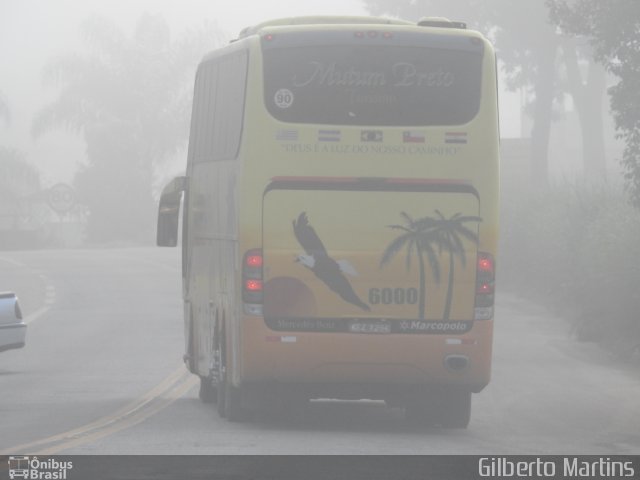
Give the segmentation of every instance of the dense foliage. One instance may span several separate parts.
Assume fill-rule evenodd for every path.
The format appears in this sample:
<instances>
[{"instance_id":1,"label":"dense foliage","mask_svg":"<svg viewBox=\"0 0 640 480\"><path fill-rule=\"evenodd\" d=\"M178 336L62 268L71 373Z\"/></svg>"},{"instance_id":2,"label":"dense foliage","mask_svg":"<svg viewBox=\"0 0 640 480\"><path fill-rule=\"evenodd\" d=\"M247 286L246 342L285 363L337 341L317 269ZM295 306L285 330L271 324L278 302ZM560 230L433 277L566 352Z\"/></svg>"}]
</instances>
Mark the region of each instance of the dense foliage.
<instances>
[{"instance_id":1,"label":"dense foliage","mask_svg":"<svg viewBox=\"0 0 640 480\"><path fill-rule=\"evenodd\" d=\"M547 0L553 21L566 33L586 38L591 45L596 59L618 78L619 82L609 89L611 97L611 106L619 135L626 143L622 161L629 190L636 206L640 207L640 2L636 0L613 0L609 1L593 0Z\"/></svg>"},{"instance_id":2,"label":"dense foliage","mask_svg":"<svg viewBox=\"0 0 640 480\"><path fill-rule=\"evenodd\" d=\"M625 358L631 355L640 347L640 292L637 287L640 271L640 212L628 203L618 189L611 187L597 187L565 183L554 184L547 189L527 193L525 188L509 188L504 192L503 201L499 281L503 288L510 288L521 294L525 293L547 305L554 307L564 316L571 320L578 338L603 343Z\"/></svg>"}]
</instances>

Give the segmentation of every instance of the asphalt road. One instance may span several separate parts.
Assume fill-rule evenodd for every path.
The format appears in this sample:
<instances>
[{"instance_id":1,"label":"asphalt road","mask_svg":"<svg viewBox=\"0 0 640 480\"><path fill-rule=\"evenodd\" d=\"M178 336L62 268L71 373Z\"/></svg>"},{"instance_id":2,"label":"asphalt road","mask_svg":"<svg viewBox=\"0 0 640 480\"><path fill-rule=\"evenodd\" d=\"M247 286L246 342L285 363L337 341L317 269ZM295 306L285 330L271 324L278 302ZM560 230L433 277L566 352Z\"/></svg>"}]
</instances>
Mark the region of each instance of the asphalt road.
<instances>
[{"instance_id":1,"label":"asphalt road","mask_svg":"<svg viewBox=\"0 0 640 480\"><path fill-rule=\"evenodd\" d=\"M230 423L219 418L211 405L201 404L197 397L196 378L188 374L181 361L184 348L178 251L173 248L104 249L0 252L0 289L18 292L29 325L26 348L0 353L0 455L27 454L403 454L640 454L640 368L620 363L592 344L577 343L569 334L569 326L540 307L512 295L500 293L497 300L493 379L490 385L473 399L472 421L466 431L414 427L404 421L402 411L376 402L313 401L303 414L284 416L260 415L250 423Z\"/></svg>"}]
</instances>

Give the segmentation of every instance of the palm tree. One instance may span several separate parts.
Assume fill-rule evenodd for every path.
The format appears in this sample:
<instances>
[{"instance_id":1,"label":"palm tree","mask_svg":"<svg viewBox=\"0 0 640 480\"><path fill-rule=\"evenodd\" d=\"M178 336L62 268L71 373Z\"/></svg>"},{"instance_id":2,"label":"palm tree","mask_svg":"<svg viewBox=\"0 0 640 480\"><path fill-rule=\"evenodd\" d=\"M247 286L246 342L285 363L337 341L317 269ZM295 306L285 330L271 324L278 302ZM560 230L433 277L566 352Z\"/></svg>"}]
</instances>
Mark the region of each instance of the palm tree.
<instances>
[{"instance_id":1,"label":"palm tree","mask_svg":"<svg viewBox=\"0 0 640 480\"><path fill-rule=\"evenodd\" d=\"M434 228L438 221L430 216L415 220L405 212L400 212L404 220L404 225L388 225L389 228L403 232L390 243L383 253L380 263L381 268L391 261L402 249L406 248L405 266L408 272L410 269L414 250L418 258L419 266L419 319L425 319L425 300L426 296L425 263L424 256L427 256L435 281L440 282L440 267L438 257L433 246L437 241Z\"/></svg>"},{"instance_id":2,"label":"palm tree","mask_svg":"<svg viewBox=\"0 0 640 480\"><path fill-rule=\"evenodd\" d=\"M19 151L0 146L0 219L4 220L0 226L0 248L7 246L26 246L30 240L36 240L35 235L39 235L39 228L42 224L41 219L42 209L40 204L32 199L41 191L39 170L27 161L25 155Z\"/></svg>"},{"instance_id":3,"label":"palm tree","mask_svg":"<svg viewBox=\"0 0 640 480\"><path fill-rule=\"evenodd\" d=\"M443 319L445 321L449 320L451 308L453 291L455 258L458 257L463 267L466 265L466 259L465 250L462 237L476 244L478 243L478 237L477 233L465 226L464 223L471 222L482 222L481 218L477 216L463 216L460 212L447 219L437 208L435 211L437 218L432 232L436 237L435 242L437 245L440 253L445 249L449 255L449 271L448 282Z\"/></svg>"},{"instance_id":4,"label":"palm tree","mask_svg":"<svg viewBox=\"0 0 640 480\"><path fill-rule=\"evenodd\" d=\"M40 188L40 182L39 173L34 166L27 162L24 154L20 151L2 146L0 146L0 215L14 215L14 224L16 224L19 217L20 205L21 200L27 196L36 193ZM4 119L7 125L10 123L11 115L8 103L2 92L0 92L0 119Z\"/></svg>"},{"instance_id":5,"label":"palm tree","mask_svg":"<svg viewBox=\"0 0 640 480\"><path fill-rule=\"evenodd\" d=\"M53 128L66 127L83 135L87 148L87 165L81 168L75 180L79 197L90 209L88 233L91 237L123 239L144 235L149 238L153 228L154 209L153 190L154 175L163 175L163 168L186 144L195 67L204 53L221 42L217 29L207 27L189 32L177 42L171 38L168 26L162 17L146 14L139 19L132 36L127 36L114 24L99 17L92 17L82 26L88 52L63 57L49 65L45 72L45 79L60 86L59 95L38 114L33 124L33 135L40 135Z\"/></svg>"}]
</instances>

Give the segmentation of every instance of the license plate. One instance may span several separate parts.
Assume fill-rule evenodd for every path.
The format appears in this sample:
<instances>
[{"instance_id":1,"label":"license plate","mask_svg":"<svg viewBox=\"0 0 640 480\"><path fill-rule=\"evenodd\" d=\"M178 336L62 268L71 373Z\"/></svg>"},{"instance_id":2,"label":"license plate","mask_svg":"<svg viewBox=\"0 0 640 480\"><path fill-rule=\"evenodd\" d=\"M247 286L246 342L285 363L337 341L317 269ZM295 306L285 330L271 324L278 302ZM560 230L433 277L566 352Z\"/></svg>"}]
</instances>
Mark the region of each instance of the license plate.
<instances>
[{"instance_id":1,"label":"license plate","mask_svg":"<svg viewBox=\"0 0 640 480\"><path fill-rule=\"evenodd\" d=\"M391 325L388 323L374 323L354 322L349 325L349 331L353 333L362 333L383 334L387 334L391 332Z\"/></svg>"}]
</instances>

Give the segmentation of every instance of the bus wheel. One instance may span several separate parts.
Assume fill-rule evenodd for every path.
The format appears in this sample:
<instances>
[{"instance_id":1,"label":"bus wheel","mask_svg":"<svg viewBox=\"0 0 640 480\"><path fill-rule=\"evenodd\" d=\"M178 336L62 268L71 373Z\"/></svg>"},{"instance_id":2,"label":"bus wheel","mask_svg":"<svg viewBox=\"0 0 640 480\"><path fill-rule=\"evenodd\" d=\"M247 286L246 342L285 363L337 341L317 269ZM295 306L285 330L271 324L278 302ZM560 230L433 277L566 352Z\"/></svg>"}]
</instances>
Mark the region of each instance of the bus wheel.
<instances>
[{"instance_id":1,"label":"bus wheel","mask_svg":"<svg viewBox=\"0 0 640 480\"><path fill-rule=\"evenodd\" d=\"M217 388L213 385L211 377L200 376L200 383L199 396L200 400L204 403L215 403L217 400Z\"/></svg>"},{"instance_id":2,"label":"bus wheel","mask_svg":"<svg viewBox=\"0 0 640 480\"><path fill-rule=\"evenodd\" d=\"M441 403L441 416L440 420L441 424L444 428L455 428L462 429L467 428L470 420L471 410L471 392L463 390L450 390L443 393Z\"/></svg>"},{"instance_id":3,"label":"bus wheel","mask_svg":"<svg viewBox=\"0 0 640 480\"><path fill-rule=\"evenodd\" d=\"M217 399L216 403L218 415L223 419L226 415L226 407L225 402L226 398L226 385L224 371L224 367L220 364L218 371L218 376L216 392ZM219 355L219 348L216 352L216 355Z\"/></svg>"},{"instance_id":4,"label":"bus wheel","mask_svg":"<svg viewBox=\"0 0 640 480\"><path fill-rule=\"evenodd\" d=\"M224 368L222 368L220 378L217 387L217 410L220 417L226 418L230 421L235 422L239 422L245 420L247 413L242 404L242 397L240 388L234 386L227 380Z\"/></svg>"},{"instance_id":5,"label":"bus wheel","mask_svg":"<svg viewBox=\"0 0 640 480\"><path fill-rule=\"evenodd\" d=\"M236 422L243 421L246 417L247 412L242 404L241 391L239 388L232 385L228 378L226 365L221 361L224 357L224 352L223 348L217 348L216 353L219 367L216 390L217 400L217 410L220 417L226 418L230 421Z\"/></svg>"},{"instance_id":6,"label":"bus wheel","mask_svg":"<svg viewBox=\"0 0 640 480\"><path fill-rule=\"evenodd\" d=\"M224 388L225 393L224 398L226 418L230 421L235 422L240 422L246 420L247 416L247 412L242 403L242 390L227 382Z\"/></svg>"},{"instance_id":7,"label":"bus wheel","mask_svg":"<svg viewBox=\"0 0 640 480\"><path fill-rule=\"evenodd\" d=\"M226 417L225 398L225 387L223 384L219 384L217 390L217 401L216 403L218 415L223 418Z\"/></svg>"}]
</instances>

